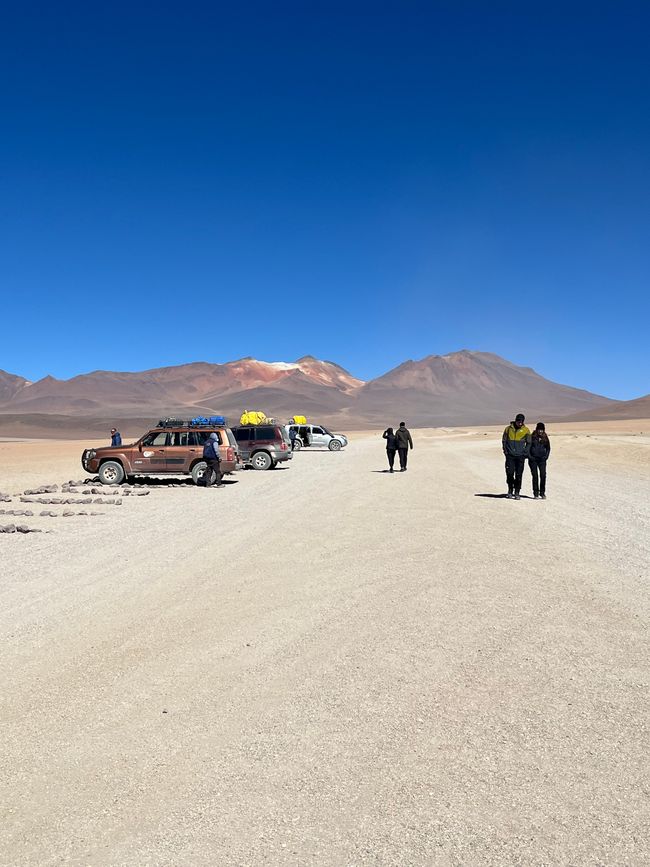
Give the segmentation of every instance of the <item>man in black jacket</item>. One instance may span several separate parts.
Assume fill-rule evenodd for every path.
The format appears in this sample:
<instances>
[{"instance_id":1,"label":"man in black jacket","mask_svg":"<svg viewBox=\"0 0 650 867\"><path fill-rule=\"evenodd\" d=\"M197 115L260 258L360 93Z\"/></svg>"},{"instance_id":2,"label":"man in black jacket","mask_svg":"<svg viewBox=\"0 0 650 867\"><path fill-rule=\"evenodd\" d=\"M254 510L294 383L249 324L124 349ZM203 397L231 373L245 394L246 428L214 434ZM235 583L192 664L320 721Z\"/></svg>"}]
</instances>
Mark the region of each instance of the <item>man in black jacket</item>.
<instances>
[{"instance_id":1,"label":"man in black jacket","mask_svg":"<svg viewBox=\"0 0 650 867\"><path fill-rule=\"evenodd\" d=\"M212 477L214 472L216 479L216 488L223 487L222 476L220 465L220 440L218 434L212 432L209 436L204 445L203 452L203 457L206 463L206 468L203 474L206 488L212 487Z\"/></svg>"},{"instance_id":2,"label":"man in black jacket","mask_svg":"<svg viewBox=\"0 0 650 867\"><path fill-rule=\"evenodd\" d=\"M520 493L525 462L529 452L531 437L530 431L525 425L525 416L520 412L504 431L502 438L502 447L505 458L505 466L508 490L507 498L518 500L522 499Z\"/></svg>"},{"instance_id":3,"label":"man in black jacket","mask_svg":"<svg viewBox=\"0 0 650 867\"><path fill-rule=\"evenodd\" d=\"M413 441L409 430L407 429L404 421L402 421L395 435L400 463L400 471L403 472L407 470L408 448L413 449Z\"/></svg>"}]
</instances>

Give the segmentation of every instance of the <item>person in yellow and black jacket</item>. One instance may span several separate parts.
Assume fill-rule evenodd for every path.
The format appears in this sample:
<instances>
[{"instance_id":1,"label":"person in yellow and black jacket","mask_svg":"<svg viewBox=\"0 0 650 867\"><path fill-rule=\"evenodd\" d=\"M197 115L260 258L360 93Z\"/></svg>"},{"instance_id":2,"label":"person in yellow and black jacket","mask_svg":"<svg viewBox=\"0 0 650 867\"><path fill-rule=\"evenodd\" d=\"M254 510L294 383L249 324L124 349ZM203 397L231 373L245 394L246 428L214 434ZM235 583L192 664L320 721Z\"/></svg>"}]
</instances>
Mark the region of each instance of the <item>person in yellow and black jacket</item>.
<instances>
[{"instance_id":1,"label":"person in yellow and black jacket","mask_svg":"<svg viewBox=\"0 0 650 867\"><path fill-rule=\"evenodd\" d=\"M520 500L520 494L525 462L529 454L531 441L531 432L525 425L525 416L520 412L504 431L502 438L502 446L505 459L505 464L508 492L506 498Z\"/></svg>"}]
</instances>

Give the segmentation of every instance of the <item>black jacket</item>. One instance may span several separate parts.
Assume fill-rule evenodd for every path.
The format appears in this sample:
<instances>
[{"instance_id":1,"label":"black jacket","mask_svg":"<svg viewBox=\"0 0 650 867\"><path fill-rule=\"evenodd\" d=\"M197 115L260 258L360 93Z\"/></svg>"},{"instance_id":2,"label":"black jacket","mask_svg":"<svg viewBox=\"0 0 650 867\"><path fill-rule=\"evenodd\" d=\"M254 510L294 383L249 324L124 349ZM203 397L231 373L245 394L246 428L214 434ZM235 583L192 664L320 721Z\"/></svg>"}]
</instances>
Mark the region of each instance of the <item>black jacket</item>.
<instances>
[{"instance_id":1,"label":"black jacket","mask_svg":"<svg viewBox=\"0 0 650 867\"><path fill-rule=\"evenodd\" d=\"M413 443L411 435L407 428L398 428L395 434L398 449L404 449L413 448Z\"/></svg>"},{"instance_id":2,"label":"black jacket","mask_svg":"<svg viewBox=\"0 0 650 867\"><path fill-rule=\"evenodd\" d=\"M385 431L382 436L386 441L386 449L396 450L398 447L397 442L397 438L395 434L389 434L388 431Z\"/></svg>"},{"instance_id":3,"label":"black jacket","mask_svg":"<svg viewBox=\"0 0 650 867\"><path fill-rule=\"evenodd\" d=\"M547 460L550 455L551 448L548 436L544 437L540 437L535 430L531 436L531 440L529 452L529 457L535 460Z\"/></svg>"}]
</instances>

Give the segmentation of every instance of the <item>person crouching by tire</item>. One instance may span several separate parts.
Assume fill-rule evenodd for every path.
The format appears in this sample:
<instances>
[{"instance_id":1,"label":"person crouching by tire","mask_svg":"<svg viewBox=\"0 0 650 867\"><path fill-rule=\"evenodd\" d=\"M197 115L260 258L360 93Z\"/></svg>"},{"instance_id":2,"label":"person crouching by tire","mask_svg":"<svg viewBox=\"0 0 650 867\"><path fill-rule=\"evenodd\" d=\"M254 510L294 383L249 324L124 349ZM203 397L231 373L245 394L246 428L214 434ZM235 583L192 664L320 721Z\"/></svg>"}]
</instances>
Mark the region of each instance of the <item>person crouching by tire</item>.
<instances>
[{"instance_id":1,"label":"person crouching by tire","mask_svg":"<svg viewBox=\"0 0 650 867\"><path fill-rule=\"evenodd\" d=\"M551 447L549 438L546 433L544 423L538 422L535 430L532 434L528 461L532 476L533 494L535 499L546 499L546 464L550 455Z\"/></svg>"},{"instance_id":2,"label":"person crouching by tire","mask_svg":"<svg viewBox=\"0 0 650 867\"><path fill-rule=\"evenodd\" d=\"M505 458L505 466L508 490L507 498L519 500L525 462L529 454L531 435L529 429L524 425L525 417L520 412L504 431L502 438L502 447Z\"/></svg>"},{"instance_id":3,"label":"person crouching by tire","mask_svg":"<svg viewBox=\"0 0 650 867\"><path fill-rule=\"evenodd\" d=\"M214 432L212 432L205 443L203 449L203 458L206 463L206 468L204 472L205 487L209 489L212 485L212 477L214 472L216 478L216 487L223 487L221 468L220 470L220 460L219 447L220 443L219 436Z\"/></svg>"}]
</instances>

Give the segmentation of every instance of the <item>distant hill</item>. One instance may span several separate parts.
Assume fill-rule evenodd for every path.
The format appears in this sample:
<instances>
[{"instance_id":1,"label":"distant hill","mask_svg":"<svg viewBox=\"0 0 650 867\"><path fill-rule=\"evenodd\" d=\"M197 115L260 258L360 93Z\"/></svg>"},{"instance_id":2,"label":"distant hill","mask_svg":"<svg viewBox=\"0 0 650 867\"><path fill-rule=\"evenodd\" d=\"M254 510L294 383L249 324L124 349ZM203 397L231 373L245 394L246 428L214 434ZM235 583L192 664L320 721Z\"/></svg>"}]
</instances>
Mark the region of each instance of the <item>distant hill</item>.
<instances>
[{"instance_id":1,"label":"distant hill","mask_svg":"<svg viewBox=\"0 0 650 867\"><path fill-rule=\"evenodd\" d=\"M570 416L570 420L588 421L642 419L650 419L650 394L633 400L616 402L599 406Z\"/></svg>"},{"instance_id":2,"label":"distant hill","mask_svg":"<svg viewBox=\"0 0 650 867\"><path fill-rule=\"evenodd\" d=\"M10 418L12 430L40 429L47 418L61 431L75 428L98 429L104 420L155 419L166 414L194 415L218 412L237 419L243 409L260 409L283 420L297 412L339 426L363 428L394 424L402 418L414 426L508 422L516 411L523 411L531 421L594 411L615 411L620 402L547 380L528 367L521 367L490 353L463 350L446 355L432 355L418 361L409 360L376 379L364 383L337 364L306 356L294 362L263 362L249 357L219 365L200 362L136 372L96 371L62 381L48 376L36 382L0 370L0 434L7 435Z\"/></svg>"},{"instance_id":3,"label":"distant hill","mask_svg":"<svg viewBox=\"0 0 650 867\"><path fill-rule=\"evenodd\" d=\"M464 350L446 355L431 355L419 361L409 360L386 374L366 384L358 395L358 410L363 419L379 421L385 406L392 412L409 419L411 424L425 425L477 424L507 421L518 411L522 411L530 421L570 413L613 402L586 391L553 382L542 377L531 368L518 366L494 354Z\"/></svg>"}]
</instances>

